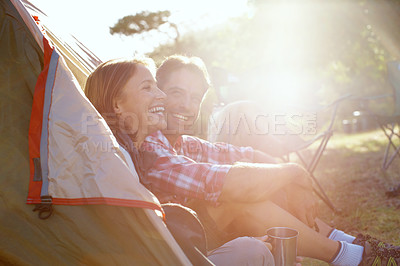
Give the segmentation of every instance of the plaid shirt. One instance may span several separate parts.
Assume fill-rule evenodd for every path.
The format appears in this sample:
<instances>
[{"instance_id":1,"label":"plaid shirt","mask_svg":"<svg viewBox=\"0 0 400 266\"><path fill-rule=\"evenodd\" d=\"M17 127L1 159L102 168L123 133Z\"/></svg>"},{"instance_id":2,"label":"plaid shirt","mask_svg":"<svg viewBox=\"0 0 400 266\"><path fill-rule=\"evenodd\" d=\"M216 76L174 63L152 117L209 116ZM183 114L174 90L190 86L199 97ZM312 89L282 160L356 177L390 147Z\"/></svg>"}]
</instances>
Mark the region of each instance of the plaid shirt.
<instances>
[{"instance_id":1,"label":"plaid shirt","mask_svg":"<svg viewBox=\"0 0 400 266\"><path fill-rule=\"evenodd\" d=\"M253 159L253 149L249 147L236 147L232 145L224 143L213 143L191 136L186 135L179 137L174 147L172 146L164 135L159 130L146 138L139 150L145 170L141 176L141 180L163 203L166 195L173 195L176 203L186 204L189 198L193 198L202 199L216 204L221 193L225 178L233 163L244 160L250 163Z\"/></svg>"}]
</instances>

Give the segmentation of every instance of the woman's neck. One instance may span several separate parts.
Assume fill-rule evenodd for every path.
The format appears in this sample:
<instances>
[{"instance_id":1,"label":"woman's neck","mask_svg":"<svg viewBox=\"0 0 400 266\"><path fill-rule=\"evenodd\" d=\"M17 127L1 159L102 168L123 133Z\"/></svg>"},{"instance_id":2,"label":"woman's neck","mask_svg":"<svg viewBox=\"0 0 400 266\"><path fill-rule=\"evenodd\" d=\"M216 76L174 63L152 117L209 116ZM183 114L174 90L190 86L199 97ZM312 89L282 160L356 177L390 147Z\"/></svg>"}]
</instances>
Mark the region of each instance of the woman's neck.
<instances>
[{"instance_id":1,"label":"woman's neck","mask_svg":"<svg viewBox=\"0 0 400 266\"><path fill-rule=\"evenodd\" d=\"M146 135L141 132L137 132L136 136L135 137L134 143L137 148L140 148L140 146L143 142L145 139Z\"/></svg>"}]
</instances>

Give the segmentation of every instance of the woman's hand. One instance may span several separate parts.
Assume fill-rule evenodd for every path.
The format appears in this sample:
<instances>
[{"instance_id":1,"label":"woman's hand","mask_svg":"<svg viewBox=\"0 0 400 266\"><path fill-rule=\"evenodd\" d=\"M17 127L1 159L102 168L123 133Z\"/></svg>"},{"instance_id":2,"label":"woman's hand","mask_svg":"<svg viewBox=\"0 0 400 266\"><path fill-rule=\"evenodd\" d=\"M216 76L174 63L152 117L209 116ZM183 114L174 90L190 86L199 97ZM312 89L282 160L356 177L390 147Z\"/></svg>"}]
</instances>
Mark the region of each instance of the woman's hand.
<instances>
[{"instance_id":1,"label":"woman's hand","mask_svg":"<svg viewBox=\"0 0 400 266\"><path fill-rule=\"evenodd\" d=\"M268 237L267 235L259 237L254 237L254 238L259 240L263 242L270 251L272 252L272 246L268 241L267 243ZM299 256L296 257L296 262L295 266L301 266L301 262L303 261L303 258Z\"/></svg>"},{"instance_id":2,"label":"woman's hand","mask_svg":"<svg viewBox=\"0 0 400 266\"><path fill-rule=\"evenodd\" d=\"M266 247L271 251L272 251L272 246L268 241L267 243L268 236L266 235L264 236L258 237L254 237L254 238L259 240L263 242Z\"/></svg>"},{"instance_id":3,"label":"woman's hand","mask_svg":"<svg viewBox=\"0 0 400 266\"><path fill-rule=\"evenodd\" d=\"M296 264L294 265L298 266L301 266L301 262L303 261L303 257L297 256L296 259Z\"/></svg>"}]
</instances>

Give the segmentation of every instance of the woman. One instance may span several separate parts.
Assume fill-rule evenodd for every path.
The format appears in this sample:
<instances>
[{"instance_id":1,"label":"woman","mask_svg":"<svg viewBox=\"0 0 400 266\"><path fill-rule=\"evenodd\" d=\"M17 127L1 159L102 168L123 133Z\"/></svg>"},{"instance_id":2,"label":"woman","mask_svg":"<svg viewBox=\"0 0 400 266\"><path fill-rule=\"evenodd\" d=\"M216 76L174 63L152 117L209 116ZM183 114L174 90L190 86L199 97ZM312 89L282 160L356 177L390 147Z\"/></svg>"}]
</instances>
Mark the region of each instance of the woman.
<instances>
[{"instance_id":1,"label":"woman","mask_svg":"<svg viewBox=\"0 0 400 266\"><path fill-rule=\"evenodd\" d=\"M120 144L131 153L136 151L132 146L140 144L148 133L159 129L165 127L166 123L163 115L164 107L163 101L166 95L157 88L154 77L155 65L151 59L145 58L144 59L124 60L125 59L111 60L102 64L88 77L85 88L85 93L91 102L104 118Z\"/></svg>"},{"instance_id":2,"label":"woman","mask_svg":"<svg viewBox=\"0 0 400 266\"><path fill-rule=\"evenodd\" d=\"M111 60L100 65L88 78L85 88L85 93L91 102L104 118L120 144L123 148L122 150L132 171L136 171L131 163L131 158L140 175L141 162L136 149L143 141L147 135L165 127L166 123L164 116L164 102L165 94L159 90L154 79L155 65L151 59L127 59ZM253 238L244 237L230 241L210 254L209 259L217 265L273 265L273 259L269 249L270 245ZM178 236L174 234L176 239L191 261L198 262L202 259L192 253L195 249L192 242L185 240L180 241ZM200 264L207 264L207 260L203 260ZM167 225L171 216L167 215ZM169 230L173 231L173 227L169 226ZM193 263L199 266L200 263Z\"/></svg>"}]
</instances>

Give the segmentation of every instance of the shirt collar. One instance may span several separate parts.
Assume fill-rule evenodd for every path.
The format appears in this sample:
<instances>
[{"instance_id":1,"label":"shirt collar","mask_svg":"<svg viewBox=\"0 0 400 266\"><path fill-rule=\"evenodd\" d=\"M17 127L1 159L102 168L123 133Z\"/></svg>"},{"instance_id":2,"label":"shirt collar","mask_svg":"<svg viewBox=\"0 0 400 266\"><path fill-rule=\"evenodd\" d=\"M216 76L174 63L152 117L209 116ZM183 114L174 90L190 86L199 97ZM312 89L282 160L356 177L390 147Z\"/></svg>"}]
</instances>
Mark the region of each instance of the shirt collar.
<instances>
[{"instance_id":1,"label":"shirt collar","mask_svg":"<svg viewBox=\"0 0 400 266\"><path fill-rule=\"evenodd\" d=\"M178 138L174 146L170 143L164 134L159 130L149 135L145 138L145 142L156 144L160 144L160 142L167 147L172 150L178 150L181 148L182 144L182 136L178 137Z\"/></svg>"}]
</instances>

